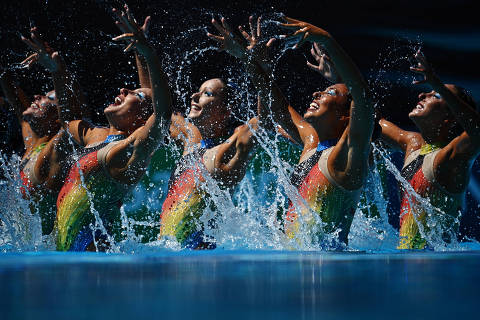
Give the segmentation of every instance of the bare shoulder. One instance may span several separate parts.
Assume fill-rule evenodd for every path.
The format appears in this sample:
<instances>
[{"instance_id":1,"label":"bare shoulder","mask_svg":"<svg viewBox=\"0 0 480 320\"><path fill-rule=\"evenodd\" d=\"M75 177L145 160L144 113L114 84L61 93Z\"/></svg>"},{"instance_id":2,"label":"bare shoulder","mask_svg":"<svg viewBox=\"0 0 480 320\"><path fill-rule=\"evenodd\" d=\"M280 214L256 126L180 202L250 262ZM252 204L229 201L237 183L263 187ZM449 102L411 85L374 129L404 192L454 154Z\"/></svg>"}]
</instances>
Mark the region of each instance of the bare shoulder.
<instances>
[{"instance_id":1,"label":"bare shoulder","mask_svg":"<svg viewBox=\"0 0 480 320\"><path fill-rule=\"evenodd\" d=\"M406 136L407 140L405 152L405 159L413 152L421 148L425 143L424 139L420 133L411 131L407 131Z\"/></svg>"}]
</instances>

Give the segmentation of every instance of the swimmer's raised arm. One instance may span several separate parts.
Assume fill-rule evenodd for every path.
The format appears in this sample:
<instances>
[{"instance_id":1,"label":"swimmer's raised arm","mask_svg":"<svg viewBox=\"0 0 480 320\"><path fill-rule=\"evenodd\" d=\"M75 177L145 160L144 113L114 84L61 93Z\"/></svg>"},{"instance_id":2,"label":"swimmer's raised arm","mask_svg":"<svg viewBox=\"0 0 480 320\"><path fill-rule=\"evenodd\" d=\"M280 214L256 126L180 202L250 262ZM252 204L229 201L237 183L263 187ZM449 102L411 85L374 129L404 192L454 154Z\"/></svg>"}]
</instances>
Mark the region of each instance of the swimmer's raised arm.
<instances>
[{"instance_id":1,"label":"swimmer's raised arm","mask_svg":"<svg viewBox=\"0 0 480 320\"><path fill-rule=\"evenodd\" d=\"M172 111L172 102L168 85L168 79L162 68L161 63L155 51L148 42L141 28L136 23L126 6L125 11L120 14L121 21L128 32L112 39L115 41L130 41L126 49L134 47L140 55L144 57L148 67L150 82L152 86L151 91L153 109L153 113L148 119L145 124L134 131L130 136L113 147L106 157L106 164L113 178L126 183L135 183L143 174L146 168L152 152L158 147L159 143L164 137L166 130L166 125L169 123Z\"/></svg>"},{"instance_id":2,"label":"swimmer's raised arm","mask_svg":"<svg viewBox=\"0 0 480 320\"><path fill-rule=\"evenodd\" d=\"M414 56L418 63L416 67L410 67L411 70L424 76L424 80L414 81L414 84L419 84L426 83L430 85L434 91L438 93L446 101L449 108L458 122L463 128L466 131L456 139L454 139L455 144L461 144L462 153L468 153L472 157L476 157L480 150L480 116L478 112L462 98L460 96L463 92L457 92L455 93L445 85L435 73L433 69L427 61L422 52L419 49ZM459 91L458 87L452 89Z\"/></svg>"},{"instance_id":3,"label":"swimmer's raised arm","mask_svg":"<svg viewBox=\"0 0 480 320\"><path fill-rule=\"evenodd\" d=\"M37 62L40 64L52 74L53 81L55 90L55 94L58 100L58 105L59 119L63 126L66 126L69 121L81 119L89 113L85 108L85 99L79 84L68 70L64 61L58 51L54 51L49 45L40 38L37 28L35 27L31 29L31 35L30 39L21 36L22 41L35 52L20 63L28 67Z\"/></svg>"},{"instance_id":4,"label":"swimmer's raised arm","mask_svg":"<svg viewBox=\"0 0 480 320\"><path fill-rule=\"evenodd\" d=\"M138 54L138 53L135 49L135 56L140 87L147 88L151 88L150 77L148 73L148 67L144 57ZM115 14L117 19L115 23L122 33L128 33L128 29L124 22L124 20L121 15L121 12L116 9L117 8L112 8L113 13ZM140 29L148 40L148 33L151 20L151 16L147 16L144 21L144 24L140 28ZM128 44L124 51L127 52L135 48L132 46L128 47ZM129 9L127 5L123 7L131 14Z\"/></svg>"}]
</instances>

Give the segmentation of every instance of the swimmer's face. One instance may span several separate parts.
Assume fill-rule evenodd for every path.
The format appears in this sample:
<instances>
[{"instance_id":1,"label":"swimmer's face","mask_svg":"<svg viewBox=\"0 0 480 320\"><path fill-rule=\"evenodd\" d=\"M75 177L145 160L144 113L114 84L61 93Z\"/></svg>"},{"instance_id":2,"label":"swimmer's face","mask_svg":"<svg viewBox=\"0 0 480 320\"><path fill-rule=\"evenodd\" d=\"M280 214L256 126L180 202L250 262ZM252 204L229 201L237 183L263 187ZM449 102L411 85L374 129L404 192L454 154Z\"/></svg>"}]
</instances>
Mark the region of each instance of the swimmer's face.
<instances>
[{"instance_id":1,"label":"swimmer's face","mask_svg":"<svg viewBox=\"0 0 480 320\"><path fill-rule=\"evenodd\" d=\"M133 90L122 88L119 95L115 98L114 103L109 105L108 107L104 109L104 113L109 121L109 123L121 130L135 129L143 125L152 113L152 92L150 88L140 88Z\"/></svg>"},{"instance_id":2,"label":"swimmer's face","mask_svg":"<svg viewBox=\"0 0 480 320\"><path fill-rule=\"evenodd\" d=\"M426 121L430 125L438 126L442 124L441 123L450 118L450 113L448 107L448 105L441 95L434 91L419 94L419 100L417 104L409 114L409 118L417 124L422 123ZM456 88L452 85L446 85L446 87L456 95L458 94Z\"/></svg>"},{"instance_id":3,"label":"swimmer's face","mask_svg":"<svg viewBox=\"0 0 480 320\"><path fill-rule=\"evenodd\" d=\"M331 121L338 120L342 116L348 116L349 104L349 95L347 87L343 84L336 84L326 88L324 91L316 92L313 95L314 98L309 107L304 115L305 119L309 120L327 119Z\"/></svg>"},{"instance_id":4,"label":"swimmer's face","mask_svg":"<svg viewBox=\"0 0 480 320\"><path fill-rule=\"evenodd\" d=\"M225 101L225 85L221 79L211 79L204 82L200 87L198 92L194 93L191 97L191 106L188 117L198 126L224 125L230 116L230 112Z\"/></svg>"},{"instance_id":5,"label":"swimmer's face","mask_svg":"<svg viewBox=\"0 0 480 320\"><path fill-rule=\"evenodd\" d=\"M57 121L58 117L57 107L58 101L55 94L55 91L51 91L46 93L46 95L35 95L33 100L31 104L22 114L23 119L30 124L31 127L36 131L45 131L42 129L47 129Z\"/></svg>"}]
</instances>

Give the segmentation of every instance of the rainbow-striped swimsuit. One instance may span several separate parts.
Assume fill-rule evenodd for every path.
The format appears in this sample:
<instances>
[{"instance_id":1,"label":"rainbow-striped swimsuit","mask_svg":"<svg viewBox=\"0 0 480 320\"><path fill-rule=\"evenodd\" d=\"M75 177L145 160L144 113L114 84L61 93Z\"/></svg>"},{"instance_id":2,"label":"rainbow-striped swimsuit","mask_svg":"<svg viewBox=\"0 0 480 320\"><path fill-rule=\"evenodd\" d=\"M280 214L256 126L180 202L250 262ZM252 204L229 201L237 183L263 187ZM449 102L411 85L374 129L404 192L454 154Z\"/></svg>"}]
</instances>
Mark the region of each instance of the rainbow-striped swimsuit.
<instances>
[{"instance_id":1,"label":"rainbow-striped swimsuit","mask_svg":"<svg viewBox=\"0 0 480 320\"><path fill-rule=\"evenodd\" d=\"M57 216L56 220L57 236L57 250L66 251L84 251L96 238L104 236L99 230L93 231L90 225L95 223L95 214L100 217L104 226L109 234L117 235L121 229L120 220L120 208L124 195L128 192L129 187L113 180L105 167L105 160L108 152L118 141L105 142L93 147L85 148L79 160L73 164L57 199Z\"/></svg>"},{"instance_id":2,"label":"rainbow-striped swimsuit","mask_svg":"<svg viewBox=\"0 0 480 320\"><path fill-rule=\"evenodd\" d=\"M203 156L206 150L205 148L201 148L182 157L176 165L171 175L168 187L168 193L162 207L159 238L168 237L174 238L180 243L182 247L194 249L211 249L215 248L215 243L207 240L203 232L204 227L202 223L199 219L203 212L206 206L205 198L207 195L201 185L204 180L202 176L202 171L206 171L203 162Z\"/></svg>"},{"instance_id":3,"label":"rainbow-striped swimsuit","mask_svg":"<svg viewBox=\"0 0 480 320\"><path fill-rule=\"evenodd\" d=\"M350 191L343 188L336 183L330 175L327 166L327 161L333 147L315 152L310 158L298 164L295 168L291 178L292 184L297 187L301 198L291 199L289 209L286 215L285 222L285 231L288 237L296 240L302 243L302 238L306 236L311 240L312 244L322 245L323 235L338 231L338 238L341 242L346 243L348 234L358 202L361 189Z\"/></svg>"},{"instance_id":4,"label":"rainbow-striped swimsuit","mask_svg":"<svg viewBox=\"0 0 480 320\"><path fill-rule=\"evenodd\" d=\"M431 205L430 219L443 231L441 236L446 241L450 241L448 232L456 233L458 226L456 219L461 211L465 193L455 194L449 193L435 181L433 166L434 159L440 150L423 151L420 149L411 153L406 160L401 173L404 178L410 183L416 193L423 198L428 199ZM400 228L398 249L422 249L426 247L427 242L420 233L418 223L422 223L421 224L425 233L429 233L430 229L427 224L426 218L428 209L410 194L404 189L403 193L400 211Z\"/></svg>"}]
</instances>

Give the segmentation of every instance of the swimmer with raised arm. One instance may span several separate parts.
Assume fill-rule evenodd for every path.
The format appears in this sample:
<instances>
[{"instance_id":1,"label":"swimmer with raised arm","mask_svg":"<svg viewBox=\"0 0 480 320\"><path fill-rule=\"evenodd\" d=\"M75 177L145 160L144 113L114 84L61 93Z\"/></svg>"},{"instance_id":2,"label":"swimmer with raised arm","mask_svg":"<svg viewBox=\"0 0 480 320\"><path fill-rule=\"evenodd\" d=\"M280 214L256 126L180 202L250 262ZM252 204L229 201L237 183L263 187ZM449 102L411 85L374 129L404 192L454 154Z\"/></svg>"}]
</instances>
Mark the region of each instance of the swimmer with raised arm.
<instances>
[{"instance_id":1,"label":"swimmer with raised arm","mask_svg":"<svg viewBox=\"0 0 480 320\"><path fill-rule=\"evenodd\" d=\"M211 207L209 194L211 191L207 180L214 181L219 187L231 190L244 176L248 162L249 154L255 142L252 131L256 128L257 118L250 119L247 124L235 125L239 105L236 98L237 93L235 86L224 79L216 78L205 81L201 86L198 91L191 96L190 109L186 118L177 112L172 116L170 130L171 137L183 146L183 155L172 171L168 187L167 197L163 204L161 214L159 239L172 239L179 243L181 247L193 249L211 249L216 247L215 239L210 236L200 218L207 207ZM138 66L145 73L147 69Z\"/></svg>"},{"instance_id":2,"label":"swimmer with raised arm","mask_svg":"<svg viewBox=\"0 0 480 320\"><path fill-rule=\"evenodd\" d=\"M82 111L79 107L83 100L78 84L69 77L68 71L59 53L50 48L48 44L41 39L36 28L31 28L31 39L22 36L22 41L28 45L34 52L21 62L22 66L28 67L37 62L52 73L55 90L50 91L43 95L35 95L31 104L22 89L16 85L8 71L0 76L0 83L7 98L14 110L20 123L25 147L25 151L20 164L20 176L26 189L24 195L32 200L32 210L40 214L43 234L50 234L53 228L55 217L55 201L67 172L65 164L66 154L72 150L67 147L60 149L54 147L59 139L64 139L65 135L60 125L57 108L59 102L57 97L56 92L68 90L70 99L76 99L76 103L72 105L71 115L82 118Z\"/></svg>"},{"instance_id":3,"label":"swimmer with raised arm","mask_svg":"<svg viewBox=\"0 0 480 320\"><path fill-rule=\"evenodd\" d=\"M458 233L458 219L465 197L465 192L469 182L471 167L480 150L480 117L473 99L463 88L450 84L443 84L419 50L415 55L417 66L410 69L425 76L423 80L414 82L414 84L427 83L434 90L420 94L418 103L409 114L409 118L414 122L420 132L405 131L385 119L380 120L383 139L392 146L404 152L405 160L401 174L421 198L427 199L433 209L429 211L409 190L403 190L400 217L400 234L399 249L422 249L429 245L428 241L431 225L439 226L441 234L435 235L450 243Z\"/></svg>"},{"instance_id":4,"label":"swimmer with raised arm","mask_svg":"<svg viewBox=\"0 0 480 320\"><path fill-rule=\"evenodd\" d=\"M220 32L222 36L210 36L222 43L226 51L238 57L246 63L247 69L260 96L262 108L260 123L267 126L271 113L274 121L278 123L293 140L303 145L303 151L291 178L292 184L297 188L302 199L291 199L291 204L285 218L285 231L289 238L301 240L300 230L306 230L312 244L322 245L323 233L338 232L339 241L347 244L347 238L359 197L360 191L368 170L368 159L373 123L373 103L366 83L356 66L329 33L308 23L286 17L287 23L281 24L282 27L295 31L291 37L301 37L296 47L305 42L319 42L325 47L345 84L336 84L313 94L313 100L304 116L299 115L286 99L256 56L252 43L246 48L241 46L223 19L221 27L215 20L214 24ZM325 223L323 228L318 226Z\"/></svg>"},{"instance_id":5,"label":"swimmer with raised arm","mask_svg":"<svg viewBox=\"0 0 480 320\"><path fill-rule=\"evenodd\" d=\"M142 29L128 13L118 12L123 34L115 38L116 41L129 41L128 49L135 49L145 61L149 70L149 81L151 88L140 88L132 90L122 88L114 103L105 108L104 112L109 123L109 127L96 127L83 120L64 121L63 125L77 146L78 160L72 167L66 180L58 196L56 225L57 231L57 250L72 250L76 251L93 250L108 250L121 232L119 209L128 190L138 182L146 170L152 154L164 137L171 114L171 99L166 76L161 67L161 63L154 50L146 39ZM60 105L60 112L62 120L68 116L68 105Z\"/></svg>"}]
</instances>

